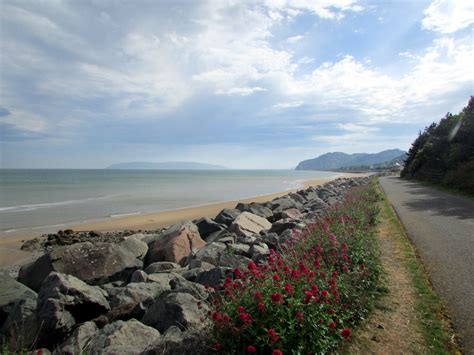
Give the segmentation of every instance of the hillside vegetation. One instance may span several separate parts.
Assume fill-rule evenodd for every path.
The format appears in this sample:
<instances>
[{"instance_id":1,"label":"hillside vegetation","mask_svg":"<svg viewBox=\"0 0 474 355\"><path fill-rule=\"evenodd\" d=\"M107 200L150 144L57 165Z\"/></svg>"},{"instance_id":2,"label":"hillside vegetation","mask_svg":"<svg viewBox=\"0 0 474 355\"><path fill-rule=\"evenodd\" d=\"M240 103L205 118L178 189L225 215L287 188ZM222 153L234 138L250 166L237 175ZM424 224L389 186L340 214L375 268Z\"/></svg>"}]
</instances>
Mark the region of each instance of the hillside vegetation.
<instances>
[{"instance_id":1,"label":"hillside vegetation","mask_svg":"<svg viewBox=\"0 0 474 355\"><path fill-rule=\"evenodd\" d=\"M438 123L433 123L421 132L410 148L401 176L410 179L416 179L429 181L449 187L474 193L474 97L471 96L468 105L459 113L454 115L449 113Z\"/></svg>"},{"instance_id":2,"label":"hillside vegetation","mask_svg":"<svg viewBox=\"0 0 474 355\"><path fill-rule=\"evenodd\" d=\"M339 152L326 153L316 158L307 160L300 162L296 168L296 170L333 170L350 167L373 166L373 165L386 163L394 159L400 158L404 158L406 154L404 151L397 149L390 149L392 150L387 150L377 153L370 154L366 153L358 153L350 154Z\"/></svg>"}]
</instances>

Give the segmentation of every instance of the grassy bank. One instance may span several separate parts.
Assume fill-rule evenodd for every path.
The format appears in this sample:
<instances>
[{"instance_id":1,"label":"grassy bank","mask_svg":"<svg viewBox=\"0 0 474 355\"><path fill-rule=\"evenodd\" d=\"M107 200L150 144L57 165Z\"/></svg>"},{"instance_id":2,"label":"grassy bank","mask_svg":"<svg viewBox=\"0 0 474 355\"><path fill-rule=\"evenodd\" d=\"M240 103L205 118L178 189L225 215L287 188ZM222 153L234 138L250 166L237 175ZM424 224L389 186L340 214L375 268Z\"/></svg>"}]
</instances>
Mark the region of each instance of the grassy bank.
<instances>
[{"instance_id":1,"label":"grassy bank","mask_svg":"<svg viewBox=\"0 0 474 355\"><path fill-rule=\"evenodd\" d=\"M381 223L385 222L390 230L391 238L395 240L401 251L401 260L406 271L410 279L414 291L414 303L416 314L414 318L416 323L416 327L415 331L419 331L424 340L425 351L435 354L440 354L457 353L458 349L454 342L454 336L448 319L441 300L431 286L429 279L421 261L417 254L395 212L384 194L382 194L382 199L380 203L381 209L380 215Z\"/></svg>"},{"instance_id":2,"label":"grassy bank","mask_svg":"<svg viewBox=\"0 0 474 355\"><path fill-rule=\"evenodd\" d=\"M215 349L224 353L296 354L325 353L337 350L343 343L351 338L352 331L367 314L380 294L380 266L376 238L376 221L379 210L377 202L379 197L374 183L366 186L353 189L342 203L330 208L326 217L311 225L289 244L283 244L282 250L272 252L267 263L261 264L250 263L247 270L234 269L234 278L228 278L223 286L222 297L217 303L212 317L214 321Z\"/></svg>"}]
</instances>

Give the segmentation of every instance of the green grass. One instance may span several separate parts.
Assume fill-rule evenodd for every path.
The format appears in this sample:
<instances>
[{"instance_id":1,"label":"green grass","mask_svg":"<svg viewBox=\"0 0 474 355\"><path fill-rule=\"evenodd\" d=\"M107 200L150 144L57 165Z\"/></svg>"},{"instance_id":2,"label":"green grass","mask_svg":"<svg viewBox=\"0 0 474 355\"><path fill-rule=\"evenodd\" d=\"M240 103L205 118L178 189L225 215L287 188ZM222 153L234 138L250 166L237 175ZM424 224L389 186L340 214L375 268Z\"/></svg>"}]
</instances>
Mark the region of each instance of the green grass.
<instances>
[{"instance_id":1,"label":"green grass","mask_svg":"<svg viewBox=\"0 0 474 355\"><path fill-rule=\"evenodd\" d=\"M440 298L432 288L422 262L417 254L395 212L386 196L382 192L382 218L387 218L399 235L404 254L404 262L412 281L417 296L416 303L416 312L418 313L419 325L422 334L429 349L432 354L445 354L458 353L459 351L453 340L454 335L450 327L449 322L445 315L444 306Z\"/></svg>"}]
</instances>

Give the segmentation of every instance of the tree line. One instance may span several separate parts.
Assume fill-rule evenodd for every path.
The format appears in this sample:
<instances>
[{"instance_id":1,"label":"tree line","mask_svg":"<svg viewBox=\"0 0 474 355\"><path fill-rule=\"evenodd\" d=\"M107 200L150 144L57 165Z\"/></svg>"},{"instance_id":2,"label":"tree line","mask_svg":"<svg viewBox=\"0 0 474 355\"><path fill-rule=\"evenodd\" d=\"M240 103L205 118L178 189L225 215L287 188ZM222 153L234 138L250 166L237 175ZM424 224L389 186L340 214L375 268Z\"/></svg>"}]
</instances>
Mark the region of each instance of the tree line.
<instances>
[{"instance_id":1,"label":"tree line","mask_svg":"<svg viewBox=\"0 0 474 355\"><path fill-rule=\"evenodd\" d=\"M458 114L447 113L445 117L437 123L433 123L420 132L410 148L401 176L405 178L431 181L438 184L474 193L474 97L471 96L467 106Z\"/></svg>"}]
</instances>

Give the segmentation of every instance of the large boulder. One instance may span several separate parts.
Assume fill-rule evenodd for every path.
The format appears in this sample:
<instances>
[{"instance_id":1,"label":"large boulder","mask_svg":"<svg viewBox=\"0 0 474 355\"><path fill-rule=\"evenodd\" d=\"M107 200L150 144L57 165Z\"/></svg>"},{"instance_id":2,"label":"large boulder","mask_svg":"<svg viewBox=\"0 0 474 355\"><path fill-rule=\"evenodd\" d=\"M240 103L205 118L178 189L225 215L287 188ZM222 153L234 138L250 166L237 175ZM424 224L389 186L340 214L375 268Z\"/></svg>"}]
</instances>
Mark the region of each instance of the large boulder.
<instances>
[{"instance_id":1,"label":"large boulder","mask_svg":"<svg viewBox=\"0 0 474 355\"><path fill-rule=\"evenodd\" d=\"M231 209L225 208L227 209L223 209L215 218L215 221L218 223L224 224L228 226L241 214L241 211L237 209Z\"/></svg>"},{"instance_id":2,"label":"large boulder","mask_svg":"<svg viewBox=\"0 0 474 355\"><path fill-rule=\"evenodd\" d=\"M271 224L268 220L264 218L248 212L243 212L234 220L229 229L237 234L237 235L246 236L258 235L262 230L266 230L271 228Z\"/></svg>"},{"instance_id":3,"label":"large boulder","mask_svg":"<svg viewBox=\"0 0 474 355\"><path fill-rule=\"evenodd\" d=\"M123 249L129 252L137 258L142 259L146 256L148 249L148 244L143 241L136 236L131 236L126 238L121 242L119 244Z\"/></svg>"},{"instance_id":4,"label":"large boulder","mask_svg":"<svg viewBox=\"0 0 474 355\"><path fill-rule=\"evenodd\" d=\"M209 244L208 244L202 248L195 254L195 258L196 260L200 260L211 264L216 266L218 263L220 255L223 252L227 250L226 244L218 242L214 242Z\"/></svg>"},{"instance_id":5,"label":"large boulder","mask_svg":"<svg viewBox=\"0 0 474 355\"><path fill-rule=\"evenodd\" d=\"M326 209L328 207L327 203L318 197L315 198L307 202L304 207L309 211L317 211Z\"/></svg>"},{"instance_id":6,"label":"large boulder","mask_svg":"<svg viewBox=\"0 0 474 355\"><path fill-rule=\"evenodd\" d=\"M227 277L231 277L233 273L233 268L227 267L216 267L207 271L203 271L198 274L195 281L205 286L217 287L222 285L226 278Z\"/></svg>"},{"instance_id":7,"label":"large boulder","mask_svg":"<svg viewBox=\"0 0 474 355\"><path fill-rule=\"evenodd\" d=\"M12 350L20 351L25 347L29 347L33 342L37 332L38 324L36 320L35 313L37 302L37 293L8 276L0 273L0 343L9 343Z\"/></svg>"},{"instance_id":8,"label":"large boulder","mask_svg":"<svg viewBox=\"0 0 474 355\"><path fill-rule=\"evenodd\" d=\"M206 243L209 244L217 241L224 240L224 242L235 242L236 238L237 237L235 233L230 232L227 230L223 230L221 231L215 232L209 235L206 240Z\"/></svg>"},{"instance_id":9,"label":"large boulder","mask_svg":"<svg viewBox=\"0 0 474 355\"><path fill-rule=\"evenodd\" d=\"M162 272L168 272L173 270L174 269L180 268L180 265L176 263L170 262L154 262L146 267L145 272L148 274L150 274Z\"/></svg>"},{"instance_id":10,"label":"large boulder","mask_svg":"<svg viewBox=\"0 0 474 355\"><path fill-rule=\"evenodd\" d=\"M190 222L183 222L174 225L167 229L157 241L150 245L150 247L146 259L147 264L150 264L154 262L167 261L181 264L182 265L186 263L191 255L197 250L204 246L207 243L201 239L197 226Z\"/></svg>"},{"instance_id":11,"label":"large boulder","mask_svg":"<svg viewBox=\"0 0 474 355\"><path fill-rule=\"evenodd\" d=\"M75 324L93 319L110 310L109 304L106 298L108 294L99 287L88 285L74 276L52 272L44 281L38 295L37 314L38 319L42 324L39 337L42 344L49 345L54 344L61 340L71 331Z\"/></svg>"},{"instance_id":12,"label":"large boulder","mask_svg":"<svg viewBox=\"0 0 474 355\"><path fill-rule=\"evenodd\" d=\"M73 275L81 280L94 285L101 284L117 280L128 280L132 273L137 269L142 268L142 262L136 258L132 253L126 251L117 244L107 243L99 243L93 244L89 242L86 242L58 248L42 256L32 263L22 267L19 272L18 280L32 289L38 291L44 279L53 271L65 274Z\"/></svg>"},{"instance_id":13,"label":"large boulder","mask_svg":"<svg viewBox=\"0 0 474 355\"><path fill-rule=\"evenodd\" d=\"M184 293L179 292L175 293L169 293L165 296L157 300L147 311L141 321L145 324L151 326L157 329L162 333L172 326L177 326L181 329L188 329L199 330L205 328L207 325L206 321L209 308L206 303L201 302L189 293Z\"/></svg>"},{"instance_id":14,"label":"large boulder","mask_svg":"<svg viewBox=\"0 0 474 355\"><path fill-rule=\"evenodd\" d=\"M237 209L243 212L249 212L251 213L259 216L266 219L270 219L274 216L272 210L259 203L238 203L236 207L236 209Z\"/></svg>"},{"instance_id":15,"label":"large boulder","mask_svg":"<svg viewBox=\"0 0 474 355\"><path fill-rule=\"evenodd\" d=\"M302 219L303 217L302 213L297 209L295 208L291 208L293 209L288 209L282 212L281 213L281 218L284 219Z\"/></svg>"},{"instance_id":16,"label":"large boulder","mask_svg":"<svg viewBox=\"0 0 474 355\"><path fill-rule=\"evenodd\" d=\"M86 353L95 354L138 354L142 353L161 336L159 331L143 324L135 319L131 319L127 321L117 321L102 328L99 333L92 337L89 344L85 350Z\"/></svg>"},{"instance_id":17,"label":"large boulder","mask_svg":"<svg viewBox=\"0 0 474 355\"><path fill-rule=\"evenodd\" d=\"M275 233L280 234L284 231L290 229L288 230L297 229L303 229L305 226L304 222L303 222L299 220L286 218L287 219L281 219L273 223L269 231L271 233Z\"/></svg>"},{"instance_id":18,"label":"large boulder","mask_svg":"<svg viewBox=\"0 0 474 355\"><path fill-rule=\"evenodd\" d=\"M274 214L283 212L285 210L293 208L300 209L302 206L302 204L292 199L292 198L288 196L284 196L275 199L270 202L270 205L272 210Z\"/></svg>"},{"instance_id":19,"label":"large boulder","mask_svg":"<svg viewBox=\"0 0 474 355\"><path fill-rule=\"evenodd\" d=\"M92 321L88 321L78 326L73 332L53 353L54 355L69 354L87 354L87 347L90 343L90 339L97 334L99 330L96 324Z\"/></svg>"},{"instance_id":20,"label":"large boulder","mask_svg":"<svg viewBox=\"0 0 474 355\"><path fill-rule=\"evenodd\" d=\"M203 217L195 221L194 222L198 228L199 232L200 235L202 239L207 240L207 237L211 234L225 229L225 225L220 224L207 217Z\"/></svg>"},{"instance_id":21,"label":"large boulder","mask_svg":"<svg viewBox=\"0 0 474 355\"><path fill-rule=\"evenodd\" d=\"M192 331L181 331L177 326L171 326L165 333L165 334L148 347L144 354L149 355L163 354L170 355L205 355L209 354L209 348L206 342L207 338L200 332Z\"/></svg>"}]
</instances>

